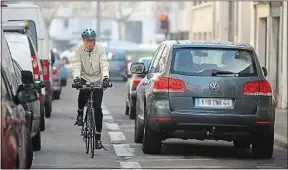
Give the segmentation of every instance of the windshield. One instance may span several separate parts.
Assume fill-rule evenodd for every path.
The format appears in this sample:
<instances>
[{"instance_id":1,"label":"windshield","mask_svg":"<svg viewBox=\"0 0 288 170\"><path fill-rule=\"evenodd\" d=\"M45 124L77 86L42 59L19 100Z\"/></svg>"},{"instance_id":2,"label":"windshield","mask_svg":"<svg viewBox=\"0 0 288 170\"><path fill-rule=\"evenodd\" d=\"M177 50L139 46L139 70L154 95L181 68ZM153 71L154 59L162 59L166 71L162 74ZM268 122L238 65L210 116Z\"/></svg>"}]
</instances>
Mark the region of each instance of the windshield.
<instances>
[{"instance_id":1,"label":"windshield","mask_svg":"<svg viewBox=\"0 0 288 170\"><path fill-rule=\"evenodd\" d=\"M29 45L28 39L25 35L12 33L5 33L5 37L7 41L11 54L12 58L21 66L23 70L33 71L31 55Z\"/></svg>"},{"instance_id":2,"label":"windshield","mask_svg":"<svg viewBox=\"0 0 288 170\"><path fill-rule=\"evenodd\" d=\"M178 74L198 76L212 76L212 73L218 72L220 73L224 71L233 73L238 74L241 76L257 76L254 62L253 57L251 52L246 50L215 49L191 48L185 48L183 49L176 49L173 53L173 63L172 72ZM218 76L224 76L224 74L222 74ZM226 73L225 76L230 76Z\"/></svg>"},{"instance_id":3,"label":"windshield","mask_svg":"<svg viewBox=\"0 0 288 170\"><path fill-rule=\"evenodd\" d=\"M126 57L125 58L125 53L115 52L108 52L108 56L107 54L108 58L108 60L111 61L125 61Z\"/></svg>"}]
</instances>

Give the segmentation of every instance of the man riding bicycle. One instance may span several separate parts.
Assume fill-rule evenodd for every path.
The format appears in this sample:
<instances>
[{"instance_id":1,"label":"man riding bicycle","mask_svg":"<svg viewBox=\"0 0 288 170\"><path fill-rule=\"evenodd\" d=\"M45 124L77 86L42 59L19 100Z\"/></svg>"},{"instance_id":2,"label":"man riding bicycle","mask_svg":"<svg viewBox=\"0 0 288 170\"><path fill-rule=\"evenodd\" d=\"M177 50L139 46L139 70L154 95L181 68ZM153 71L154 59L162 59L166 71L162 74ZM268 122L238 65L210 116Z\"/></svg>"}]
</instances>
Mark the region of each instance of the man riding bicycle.
<instances>
[{"instance_id":1,"label":"man riding bicycle","mask_svg":"<svg viewBox=\"0 0 288 170\"><path fill-rule=\"evenodd\" d=\"M72 58L72 70L74 82L75 86L80 86L88 82L90 83L103 81L102 82L103 87L106 88L109 86L109 64L107 56L104 49L100 44L96 44L96 34L94 30L90 29L87 29L82 32L82 37L83 43L81 43L76 47L75 54ZM101 149L103 146L101 142L101 136L103 116L101 105L103 96L103 90L96 90L93 95L93 101L94 101L93 105L95 112L95 116L96 132L95 136L96 144L96 149ZM83 124L83 115L84 107L89 97L90 90L80 90L78 97L78 113L75 125L82 126Z\"/></svg>"}]
</instances>

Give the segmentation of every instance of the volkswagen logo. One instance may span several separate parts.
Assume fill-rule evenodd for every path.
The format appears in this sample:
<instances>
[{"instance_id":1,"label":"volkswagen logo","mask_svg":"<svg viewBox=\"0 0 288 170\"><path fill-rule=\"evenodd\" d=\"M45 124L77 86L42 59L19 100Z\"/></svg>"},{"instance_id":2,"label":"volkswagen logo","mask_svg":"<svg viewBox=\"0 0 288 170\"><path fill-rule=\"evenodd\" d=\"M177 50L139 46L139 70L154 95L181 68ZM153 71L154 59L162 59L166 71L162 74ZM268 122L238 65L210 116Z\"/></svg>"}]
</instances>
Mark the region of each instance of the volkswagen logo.
<instances>
[{"instance_id":1,"label":"volkswagen logo","mask_svg":"<svg viewBox=\"0 0 288 170\"><path fill-rule=\"evenodd\" d=\"M218 82L214 81L212 81L211 83L210 81L209 88L211 91L215 91L219 90L219 86Z\"/></svg>"}]
</instances>

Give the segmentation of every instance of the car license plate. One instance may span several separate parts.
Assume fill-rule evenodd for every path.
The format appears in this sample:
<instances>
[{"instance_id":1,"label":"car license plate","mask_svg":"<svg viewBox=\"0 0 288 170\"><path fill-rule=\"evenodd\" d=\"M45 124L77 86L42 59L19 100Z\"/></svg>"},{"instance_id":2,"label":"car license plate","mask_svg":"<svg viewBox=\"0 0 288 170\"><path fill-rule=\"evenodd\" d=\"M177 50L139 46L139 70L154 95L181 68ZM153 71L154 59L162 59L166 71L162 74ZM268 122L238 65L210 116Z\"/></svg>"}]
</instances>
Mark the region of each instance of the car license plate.
<instances>
[{"instance_id":1,"label":"car license plate","mask_svg":"<svg viewBox=\"0 0 288 170\"><path fill-rule=\"evenodd\" d=\"M195 107L208 108L232 108L233 106L233 101L230 99L226 99L210 98L196 98L195 101Z\"/></svg>"}]
</instances>

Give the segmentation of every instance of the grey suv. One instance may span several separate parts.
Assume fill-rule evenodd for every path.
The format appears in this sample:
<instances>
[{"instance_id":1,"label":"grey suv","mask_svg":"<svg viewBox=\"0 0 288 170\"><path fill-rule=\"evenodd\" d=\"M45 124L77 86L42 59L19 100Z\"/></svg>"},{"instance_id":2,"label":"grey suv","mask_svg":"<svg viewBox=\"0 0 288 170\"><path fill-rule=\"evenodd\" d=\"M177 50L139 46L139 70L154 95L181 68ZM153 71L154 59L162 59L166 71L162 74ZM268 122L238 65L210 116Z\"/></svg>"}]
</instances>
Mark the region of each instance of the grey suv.
<instances>
[{"instance_id":1,"label":"grey suv","mask_svg":"<svg viewBox=\"0 0 288 170\"><path fill-rule=\"evenodd\" d=\"M142 149L144 153L153 154L161 152L161 141L170 138L175 138L205 140L203 139L233 141L235 148L249 148L251 144L254 158L271 158L273 154L274 137L275 103L272 96L272 90L269 83L265 78L267 71L264 67L261 67L254 49L248 44L235 44L228 42L206 42L188 41L166 41L161 44L156 51L151 64L147 72L143 63L133 63L131 67L131 72L135 74L146 74L145 78L142 80L137 88L136 113L134 139L136 143L142 143Z\"/></svg>"}]
</instances>

